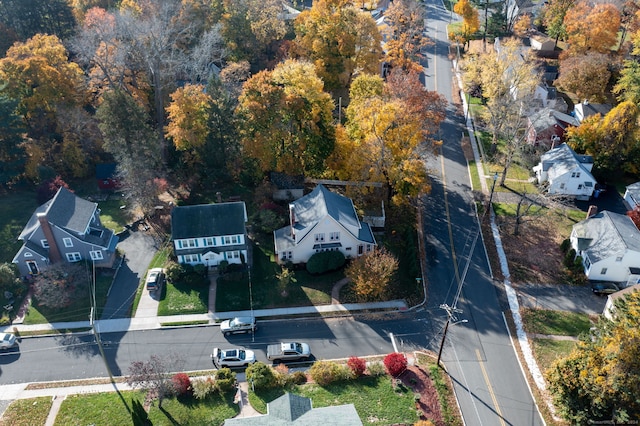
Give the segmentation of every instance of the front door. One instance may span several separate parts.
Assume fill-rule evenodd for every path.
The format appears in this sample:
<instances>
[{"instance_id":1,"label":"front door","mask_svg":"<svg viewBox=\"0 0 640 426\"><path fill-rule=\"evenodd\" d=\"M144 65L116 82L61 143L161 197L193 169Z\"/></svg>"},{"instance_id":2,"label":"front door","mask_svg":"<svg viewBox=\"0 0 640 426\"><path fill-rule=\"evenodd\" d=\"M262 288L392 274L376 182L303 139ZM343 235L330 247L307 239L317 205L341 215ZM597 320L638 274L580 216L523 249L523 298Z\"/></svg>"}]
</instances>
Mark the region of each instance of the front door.
<instances>
[{"instance_id":1,"label":"front door","mask_svg":"<svg viewBox=\"0 0 640 426\"><path fill-rule=\"evenodd\" d=\"M27 261L26 263L28 267L31 274L34 275L38 274L39 272L39 270L36 262L34 261Z\"/></svg>"}]
</instances>

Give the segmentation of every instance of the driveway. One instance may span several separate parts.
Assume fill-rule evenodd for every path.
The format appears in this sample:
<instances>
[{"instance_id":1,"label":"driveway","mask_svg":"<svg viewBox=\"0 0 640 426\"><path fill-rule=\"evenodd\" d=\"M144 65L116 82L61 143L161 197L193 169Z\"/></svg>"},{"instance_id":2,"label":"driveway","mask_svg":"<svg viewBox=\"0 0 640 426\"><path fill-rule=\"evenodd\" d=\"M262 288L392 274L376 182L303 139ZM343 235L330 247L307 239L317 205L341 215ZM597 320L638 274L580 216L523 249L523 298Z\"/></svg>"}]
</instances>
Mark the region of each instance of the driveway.
<instances>
[{"instance_id":1,"label":"driveway","mask_svg":"<svg viewBox=\"0 0 640 426\"><path fill-rule=\"evenodd\" d=\"M120 241L117 247L125 255L125 259L118 271L108 297L101 319L107 319L126 318L130 317L130 310L137 289L141 279L145 277L149 265L158 248L156 242L152 236L142 231L129 231L128 233L120 236Z\"/></svg>"},{"instance_id":2,"label":"driveway","mask_svg":"<svg viewBox=\"0 0 640 426\"><path fill-rule=\"evenodd\" d=\"M521 284L516 287L520 305L529 308L579 312L595 315L602 314L607 298L598 296L594 294L589 287L583 287L564 285Z\"/></svg>"}]
</instances>

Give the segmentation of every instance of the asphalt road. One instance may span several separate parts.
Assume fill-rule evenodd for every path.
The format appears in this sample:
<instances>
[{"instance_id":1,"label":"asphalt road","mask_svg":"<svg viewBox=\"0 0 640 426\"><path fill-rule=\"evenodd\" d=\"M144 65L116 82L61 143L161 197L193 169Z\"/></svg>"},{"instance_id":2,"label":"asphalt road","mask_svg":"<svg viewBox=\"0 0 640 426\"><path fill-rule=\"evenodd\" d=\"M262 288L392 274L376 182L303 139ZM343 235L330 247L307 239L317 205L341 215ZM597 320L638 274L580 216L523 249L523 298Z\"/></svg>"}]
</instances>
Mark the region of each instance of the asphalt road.
<instances>
[{"instance_id":1,"label":"asphalt road","mask_svg":"<svg viewBox=\"0 0 640 426\"><path fill-rule=\"evenodd\" d=\"M447 314L439 305L455 306L462 311L455 314L454 325L449 327L442 358L452 379L466 425L539 425L543 424L516 357L502 314L506 307L501 284L492 279L474 210L467 165L459 142L464 130L462 119L451 106L441 129L442 148L440 156L427 162L432 175L432 192L425 201L424 218L428 257L429 301L427 311L433 314L436 335L442 336ZM451 62L448 58L447 26L451 16L444 9L440 0L426 0L428 33L436 42L429 50L425 78L425 87L439 92L451 102L453 71ZM431 349L438 352L440 339L432 339ZM461 295L457 303L455 297L459 290Z\"/></svg>"}]
</instances>

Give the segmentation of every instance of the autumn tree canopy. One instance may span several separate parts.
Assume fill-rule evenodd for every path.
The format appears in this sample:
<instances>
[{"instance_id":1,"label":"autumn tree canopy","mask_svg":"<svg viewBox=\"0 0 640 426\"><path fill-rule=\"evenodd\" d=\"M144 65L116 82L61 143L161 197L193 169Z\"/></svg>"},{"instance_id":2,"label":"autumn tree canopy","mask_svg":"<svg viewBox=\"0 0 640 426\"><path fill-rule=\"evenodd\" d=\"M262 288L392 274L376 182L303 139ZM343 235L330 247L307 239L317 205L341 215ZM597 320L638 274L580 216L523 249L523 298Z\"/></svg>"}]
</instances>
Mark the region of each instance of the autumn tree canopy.
<instances>
[{"instance_id":1,"label":"autumn tree canopy","mask_svg":"<svg viewBox=\"0 0 640 426\"><path fill-rule=\"evenodd\" d=\"M640 390L640 306L640 292L635 291L616 301L613 321L602 318L590 332L579 341L575 349L566 357L555 361L546 374L550 391L560 415L573 424L583 424L600 421L624 424L640 417L640 402L638 398Z\"/></svg>"},{"instance_id":2,"label":"autumn tree canopy","mask_svg":"<svg viewBox=\"0 0 640 426\"><path fill-rule=\"evenodd\" d=\"M378 71L382 52L381 47L381 36L371 15L354 7L350 0L319 0L313 2L311 9L305 10L296 18L295 25L296 36L292 49L293 55L310 61L314 64L317 74L325 83L325 90L330 91L340 88L347 88L352 78L361 73L374 73Z\"/></svg>"},{"instance_id":3,"label":"autumn tree canopy","mask_svg":"<svg viewBox=\"0 0 640 426\"><path fill-rule=\"evenodd\" d=\"M591 51L606 53L616 44L621 22L620 13L614 4L608 3L598 3L592 6L585 1L579 1L567 10L563 22L567 35L567 40L570 46L570 51L576 54Z\"/></svg>"},{"instance_id":4,"label":"autumn tree canopy","mask_svg":"<svg viewBox=\"0 0 640 426\"><path fill-rule=\"evenodd\" d=\"M559 74L556 84L559 88L567 92L575 94L581 100L585 99L595 102L604 101L607 90L607 86L612 73L609 70L609 64L613 61L608 55L595 52L586 52L588 53L573 55L565 58L560 61Z\"/></svg>"},{"instance_id":5,"label":"autumn tree canopy","mask_svg":"<svg viewBox=\"0 0 640 426\"><path fill-rule=\"evenodd\" d=\"M394 255L383 249L378 249L373 252L352 260L345 270L345 274L351 281L355 292L359 299L363 301L378 301L383 299L387 294L392 285L399 267L399 263Z\"/></svg>"},{"instance_id":6,"label":"autumn tree canopy","mask_svg":"<svg viewBox=\"0 0 640 426\"><path fill-rule=\"evenodd\" d=\"M314 66L309 62L293 60L288 60L278 65L273 71L261 71L246 82L239 100L237 112L241 121L239 128L244 155L257 159L262 171L277 171L294 174L304 173L310 175L318 175L325 170L324 162L334 149L333 102L329 94L323 91L323 81L316 75Z\"/></svg>"},{"instance_id":7,"label":"autumn tree canopy","mask_svg":"<svg viewBox=\"0 0 640 426\"><path fill-rule=\"evenodd\" d=\"M478 11L473 6L469 0L459 0L454 7L454 12L461 16L463 18L462 27L459 34L455 34L455 37L460 39L461 42L466 45L469 41L474 33L477 32L480 27Z\"/></svg>"},{"instance_id":8,"label":"autumn tree canopy","mask_svg":"<svg viewBox=\"0 0 640 426\"><path fill-rule=\"evenodd\" d=\"M576 0L551 0L543 4L542 11L542 21L546 29L547 33L550 37L554 38L556 43L560 39L566 39L567 33L564 20L567 12L574 4Z\"/></svg>"},{"instance_id":9,"label":"autumn tree canopy","mask_svg":"<svg viewBox=\"0 0 640 426\"><path fill-rule=\"evenodd\" d=\"M424 35L426 13L424 5L420 2L409 0L397 0L390 3L389 7L385 12L385 21L387 24L386 34L388 39L385 46L386 50L386 59L392 66L401 68L406 71L413 70L420 72L422 68L419 61L424 58L423 50L433 42Z\"/></svg>"}]
</instances>

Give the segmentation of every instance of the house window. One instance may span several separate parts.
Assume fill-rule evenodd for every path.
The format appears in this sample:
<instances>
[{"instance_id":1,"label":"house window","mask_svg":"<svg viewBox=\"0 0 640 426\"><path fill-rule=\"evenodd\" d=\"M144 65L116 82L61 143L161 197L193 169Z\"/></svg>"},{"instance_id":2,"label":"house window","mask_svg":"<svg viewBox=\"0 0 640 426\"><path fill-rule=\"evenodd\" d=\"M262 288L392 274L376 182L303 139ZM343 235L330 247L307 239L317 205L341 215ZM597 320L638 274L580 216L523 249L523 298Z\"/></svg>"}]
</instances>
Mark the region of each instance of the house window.
<instances>
[{"instance_id":1,"label":"house window","mask_svg":"<svg viewBox=\"0 0 640 426\"><path fill-rule=\"evenodd\" d=\"M41 244L43 248L49 248L49 244L47 240L46 239L42 239L44 240L41 240Z\"/></svg>"},{"instance_id":2,"label":"house window","mask_svg":"<svg viewBox=\"0 0 640 426\"><path fill-rule=\"evenodd\" d=\"M90 256L92 260L101 260L105 257L103 257L103 252L100 250L96 250L98 251L92 251L90 252Z\"/></svg>"},{"instance_id":3,"label":"house window","mask_svg":"<svg viewBox=\"0 0 640 426\"><path fill-rule=\"evenodd\" d=\"M362 255L364 252L364 247L363 245L359 245L358 248L358 255Z\"/></svg>"},{"instance_id":4,"label":"house window","mask_svg":"<svg viewBox=\"0 0 640 426\"><path fill-rule=\"evenodd\" d=\"M372 245L368 244L367 243L366 250L367 252L371 252L372 248Z\"/></svg>"},{"instance_id":5,"label":"house window","mask_svg":"<svg viewBox=\"0 0 640 426\"><path fill-rule=\"evenodd\" d=\"M607 268L602 268L600 273L601 275L605 275L607 272Z\"/></svg>"},{"instance_id":6,"label":"house window","mask_svg":"<svg viewBox=\"0 0 640 426\"><path fill-rule=\"evenodd\" d=\"M82 258L80 253L78 252L74 252L70 253L68 253L67 252L66 257L69 262L76 262L81 260Z\"/></svg>"},{"instance_id":7,"label":"house window","mask_svg":"<svg viewBox=\"0 0 640 426\"><path fill-rule=\"evenodd\" d=\"M565 189L565 184L563 183L560 184L560 188L561 190Z\"/></svg>"},{"instance_id":8,"label":"house window","mask_svg":"<svg viewBox=\"0 0 640 426\"><path fill-rule=\"evenodd\" d=\"M340 232L331 232L330 235L330 240L332 241L336 241L340 240Z\"/></svg>"},{"instance_id":9,"label":"house window","mask_svg":"<svg viewBox=\"0 0 640 426\"><path fill-rule=\"evenodd\" d=\"M24 257L31 257L33 256L31 252L25 252L24 255Z\"/></svg>"},{"instance_id":10,"label":"house window","mask_svg":"<svg viewBox=\"0 0 640 426\"><path fill-rule=\"evenodd\" d=\"M231 259L236 259L240 258L240 252L238 251L230 251L232 252L228 252L228 258Z\"/></svg>"},{"instance_id":11,"label":"house window","mask_svg":"<svg viewBox=\"0 0 640 426\"><path fill-rule=\"evenodd\" d=\"M185 254L187 255L183 255L183 259L184 263L196 263L199 261L198 256L197 254Z\"/></svg>"},{"instance_id":12,"label":"house window","mask_svg":"<svg viewBox=\"0 0 640 426\"><path fill-rule=\"evenodd\" d=\"M63 242L65 247L70 248L68 247L73 247L73 243L71 238L63 238Z\"/></svg>"},{"instance_id":13,"label":"house window","mask_svg":"<svg viewBox=\"0 0 640 426\"><path fill-rule=\"evenodd\" d=\"M238 236L235 235L231 237L231 240L232 244L237 244L239 243L239 239Z\"/></svg>"},{"instance_id":14,"label":"house window","mask_svg":"<svg viewBox=\"0 0 640 426\"><path fill-rule=\"evenodd\" d=\"M616 257L616 262L621 262L623 258L623 256L620 256Z\"/></svg>"},{"instance_id":15,"label":"house window","mask_svg":"<svg viewBox=\"0 0 640 426\"><path fill-rule=\"evenodd\" d=\"M225 236L224 239L224 244L227 245L231 244L231 238L229 236Z\"/></svg>"},{"instance_id":16,"label":"house window","mask_svg":"<svg viewBox=\"0 0 640 426\"><path fill-rule=\"evenodd\" d=\"M215 238L211 237L208 237L204 239L206 247L215 246Z\"/></svg>"},{"instance_id":17,"label":"house window","mask_svg":"<svg viewBox=\"0 0 640 426\"><path fill-rule=\"evenodd\" d=\"M189 248L197 247L197 244L195 239L189 239L184 241L184 247Z\"/></svg>"},{"instance_id":18,"label":"house window","mask_svg":"<svg viewBox=\"0 0 640 426\"><path fill-rule=\"evenodd\" d=\"M314 238L316 242L324 242L325 238L325 237L324 233L319 233L314 235Z\"/></svg>"},{"instance_id":19,"label":"house window","mask_svg":"<svg viewBox=\"0 0 640 426\"><path fill-rule=\"evenodd\" d=\"M591 265L590 261L586 256L584 259L584 264L587 270L589 269Z\"/></svg>"},{"instance_id":20,"label":"house window","mask_svg":"<svg viewBox=\"0 0 640 426\"><path fill-rule=\"evenodd\" d=\"M578 186L578 190L582 190L583 186L584 185L580 184Z\"/></svg>"}]
</instances>

